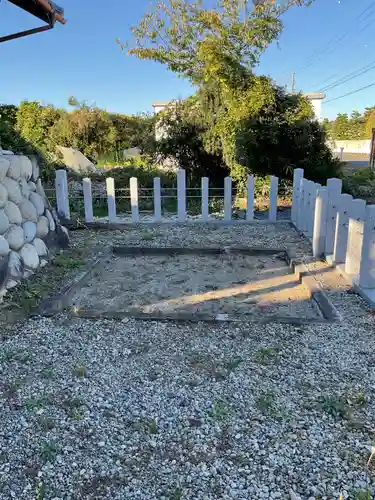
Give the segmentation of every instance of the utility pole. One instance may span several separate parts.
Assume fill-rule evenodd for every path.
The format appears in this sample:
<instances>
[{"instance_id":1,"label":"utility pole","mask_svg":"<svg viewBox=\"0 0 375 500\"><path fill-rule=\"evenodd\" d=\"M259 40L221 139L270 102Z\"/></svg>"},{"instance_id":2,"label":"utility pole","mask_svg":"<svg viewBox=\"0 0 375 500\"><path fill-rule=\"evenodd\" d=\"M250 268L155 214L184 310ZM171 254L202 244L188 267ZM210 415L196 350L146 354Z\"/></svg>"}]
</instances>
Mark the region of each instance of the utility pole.
<instances>
[{"instance_id":1,"label":"utility pole","mask_svg":"<svg viewBox=\"0 0 375 500\"><path fill-rule=\"evenodd\" d=\"M294 93L295 83L295 72L292 72L291 88L291 92L292 94Z\"/></svg>"}]
</instances>

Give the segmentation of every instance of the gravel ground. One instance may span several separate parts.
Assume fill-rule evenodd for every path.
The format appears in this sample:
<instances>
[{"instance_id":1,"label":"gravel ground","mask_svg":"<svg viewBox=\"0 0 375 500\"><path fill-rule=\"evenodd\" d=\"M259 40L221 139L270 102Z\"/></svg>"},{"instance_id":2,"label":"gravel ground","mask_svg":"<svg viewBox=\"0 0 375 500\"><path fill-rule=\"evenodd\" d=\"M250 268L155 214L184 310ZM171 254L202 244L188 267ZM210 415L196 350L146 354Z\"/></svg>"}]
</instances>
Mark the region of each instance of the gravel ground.
<instances>
[{"instance_id":1,"label":"gravel ground","mask_svg":"<svg viewBox=\"0 0 375 500\"><path fill-rule=\"evenodd\" d=\"M357 296L349 293L340 279L334 277L323 267L316 269L317 278L325 277L324 286L344 319L342 323L300 326L243 322L238 324L181 324L127 320L123 322L74 319L61 315L48 319L28 320L3 337L0 349L1 390L0 463L0 499L38 500L45 499L140 499L144 500L213 499L273 499L308 500L339 499L368 500L374 492L373 463L369 458L375 430L375 359L374 316ZM295 246L299 255L308 255L309 245L287 226L281 226L280 234L272 225L263 227L201 228L168 228L115 234L117 241L135 244L161 245L170 244L238 244L280 246ZM104 251L115 235L99 233L95 237L75 236L77 245L98 245Z\"/></svg>"}]
</instances>

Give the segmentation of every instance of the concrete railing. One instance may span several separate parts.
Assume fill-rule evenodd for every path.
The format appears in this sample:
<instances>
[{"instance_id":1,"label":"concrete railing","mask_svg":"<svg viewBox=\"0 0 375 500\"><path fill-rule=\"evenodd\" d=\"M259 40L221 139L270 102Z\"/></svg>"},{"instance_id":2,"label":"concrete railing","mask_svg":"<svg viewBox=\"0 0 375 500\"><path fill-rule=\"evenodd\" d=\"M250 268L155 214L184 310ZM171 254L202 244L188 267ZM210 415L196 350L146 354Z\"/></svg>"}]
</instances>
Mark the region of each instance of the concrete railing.
<instances>
[{"instance_id":1,"label":"concrete railing","mask_svg":"<svg viewBox=\"0 0 375 500\"><path fill-rule=\"evenodd\" d=\"M312 242L313 256L317 258L325 258L327 262L334 265L349 278L358 291L371 303L375 305L375 205L366 205L365 201L360 199L353 199L350 195L342 193L342 183L340 179L328 179L326 187L305 179L303 169L294 170L293 191L292 221L296 228L305 234Z\"/></svg>"}]
</instances>

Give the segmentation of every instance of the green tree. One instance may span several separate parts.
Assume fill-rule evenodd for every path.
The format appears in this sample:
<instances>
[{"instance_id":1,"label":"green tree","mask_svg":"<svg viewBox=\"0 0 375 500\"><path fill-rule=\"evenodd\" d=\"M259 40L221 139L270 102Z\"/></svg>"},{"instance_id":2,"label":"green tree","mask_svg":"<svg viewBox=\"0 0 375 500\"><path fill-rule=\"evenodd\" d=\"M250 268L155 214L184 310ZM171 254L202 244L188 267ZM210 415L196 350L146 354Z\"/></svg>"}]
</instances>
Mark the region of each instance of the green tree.
<instances>
[{"instance_id":1,"label":"green tree","mask_svg":"<svg viewBox=\"0 0 375 500\"><path fill-rule=\"evenodd\" d=\"M346 113L342 113L337 115L336 119L333 121L332 126L331 132L333 139L338 140L350 140L350 127L348 115Z\"/></svg>"},{"instance_id":2,"label":"green tree","mask_svg":"<svg viewBox=\"0 0 375 500\"><path fill-rule=\"evenodd\" d=\"M367 114L365 123L364 134L364 138L367 139L371 139L372 137L372 131L375 127L375 108L374 108L369 112Z\"/></svg>"}]
</instances>

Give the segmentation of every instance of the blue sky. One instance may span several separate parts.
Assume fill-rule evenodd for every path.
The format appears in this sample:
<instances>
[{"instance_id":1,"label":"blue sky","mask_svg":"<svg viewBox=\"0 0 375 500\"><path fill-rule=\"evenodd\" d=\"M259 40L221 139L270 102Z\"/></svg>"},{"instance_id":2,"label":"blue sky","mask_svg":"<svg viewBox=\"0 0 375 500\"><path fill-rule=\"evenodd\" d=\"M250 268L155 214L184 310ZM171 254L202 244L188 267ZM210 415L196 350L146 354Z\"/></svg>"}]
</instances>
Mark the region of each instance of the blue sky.
<instances>
[{"instance_id":1,"label":"blue sky","mask_svg":"<svg viewBox=\"0 0 375 500\"><path fill-rule=\"evenodd\" d=\"M112 111L131 113L153 110L150 103L188 96L191 90L187 82L168 72L160 65L124 55L116 44L116 36L125 41L129 34L129 27L138 21L149 4L149 0L140 0L133 2L122 0L92 1L58 0L64 8L68 23L64 26L59 25L51 31L0 44L1 77L0 82L0 102L18 104L22 99L35 100L66 108L68 96L72 95ZM281 85L290 83L292 70L296 71L296 89L308 92L318 91L326 79L335 75L337 79L375 60L375 40L371 37L375 23L375 2L371 0L316 0L310 8L293 8L284 17L285 29L278 44L271 45L263 57L257 72L270 75ZM37 26L39 22L5 0L1 0L0 5L1 35ZM363 110L365 106L375 105L375 86L365 91L331 103L323 104L323 116L333 117L339 112L349 112L353 109ZM375 69L362 76L327 92L327 100L375 82ZM356 19L368 5L372 5L365 15ZM339 43L331 40L341 39Z\"/></svg>"}]
</instances>

